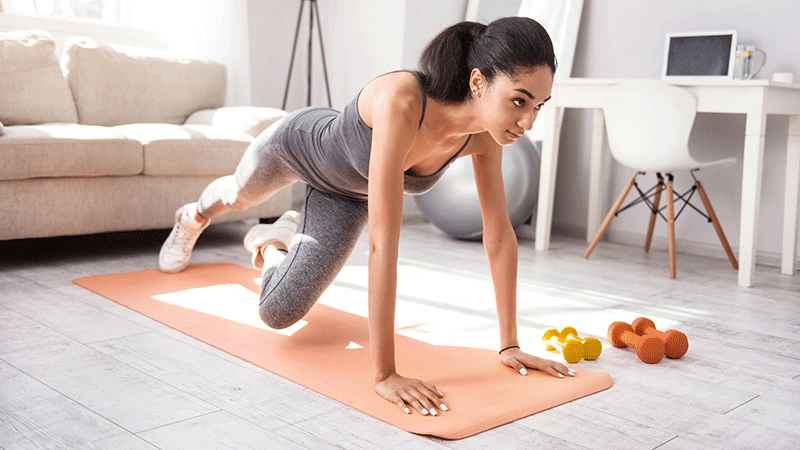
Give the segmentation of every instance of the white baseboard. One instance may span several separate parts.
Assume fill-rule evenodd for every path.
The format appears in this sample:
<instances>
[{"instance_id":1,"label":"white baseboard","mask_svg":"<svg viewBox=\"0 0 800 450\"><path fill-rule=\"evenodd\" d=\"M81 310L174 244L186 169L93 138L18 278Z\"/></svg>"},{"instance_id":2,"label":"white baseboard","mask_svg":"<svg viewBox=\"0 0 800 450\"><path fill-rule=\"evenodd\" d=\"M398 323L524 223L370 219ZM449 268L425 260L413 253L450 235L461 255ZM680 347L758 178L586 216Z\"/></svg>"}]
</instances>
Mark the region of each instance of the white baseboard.
<instances>
[{"instance_id":1,"label":"white baseboard","mask_svg":"<svg viewBox=\"0 0 800 450\"><path fill-rule=\"evenodd\" d=\"M676 252L685 254L710 257L720 259L727 260L727 257L722 247L719 243L711 244L703 242L690 241L685 239L676 240ZM643 234L607 230L604 237L610 242L626 245L643 247L646 236ZM756 264L771 267L781 268L781 254L778 252L762 251L756 252ZM654 236L651 243L651 248L668 251L668 240L664 237ZM735 246L731 246L733 252L738 257L739 249ZM795 267L800 267L800 259L799 257Z\"/></svg>"},{"instance_id":2,"label":"white baseboard","mask_svg":"<svg viewBox=\"0 0 800 450\"><path fill-rule=\"evenodd\" d=\"M676 252L690 255L703 256L727 260L727 256L719 243L712 244L681 239L676 242ZM629 232L613 231L609 229L604 234L603 241L635 247L643 247L647 235ZM756 264L769 267L781 268L781 253L761 250L756 253ZM553 234L575 238L586 239L586 233L585 228L553 224ZM667 251L668 243L665 237L654 236L650 248ZM737 246L732 246L732 250L737 257L739 250ZM800 268L800 256L795 266Z\"/></svg>"}]
</instances>

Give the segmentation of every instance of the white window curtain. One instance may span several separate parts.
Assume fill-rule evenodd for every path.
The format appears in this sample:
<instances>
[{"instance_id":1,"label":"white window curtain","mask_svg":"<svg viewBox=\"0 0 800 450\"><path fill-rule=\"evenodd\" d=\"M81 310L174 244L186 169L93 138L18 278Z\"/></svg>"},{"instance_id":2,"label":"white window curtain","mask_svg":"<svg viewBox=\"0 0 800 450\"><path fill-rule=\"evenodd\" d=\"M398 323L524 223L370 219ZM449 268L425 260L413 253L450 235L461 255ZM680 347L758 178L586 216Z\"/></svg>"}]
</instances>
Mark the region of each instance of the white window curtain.
<instances>
[{"instance_id":1,"label":"white window curtain","mask_svg":"<svg viewBox=\"0 0 800 450\"><path fill-rule=\"evenodd\" d=\"M120 21L123 25L154 30L160 33L167 41L172 50L185 54L196 54L224 64L227 69L227 83L226 106L243 106L251 104L251 96L247 0L120 0Z\"/></svg>"}]
</instances>

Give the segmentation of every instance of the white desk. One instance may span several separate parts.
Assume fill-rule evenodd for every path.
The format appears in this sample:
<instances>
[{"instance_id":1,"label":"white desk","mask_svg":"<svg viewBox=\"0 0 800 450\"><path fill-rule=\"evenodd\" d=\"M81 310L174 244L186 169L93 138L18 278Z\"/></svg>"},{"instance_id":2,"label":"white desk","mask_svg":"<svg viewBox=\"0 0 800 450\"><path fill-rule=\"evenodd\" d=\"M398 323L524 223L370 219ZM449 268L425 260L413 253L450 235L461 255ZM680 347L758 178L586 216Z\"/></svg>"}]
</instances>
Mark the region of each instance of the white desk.
<instances>
[{"instance_id":1,"label":"white desk","mask_svg":"<svg viewBox=\"0 0 800 450\"><path fill-rule=\"evenodd\" d=\"M782 256L782 274L794 274L797 251L799 195L800 191L800 84L777 83L764 80L732 81L670 81L689 90L698 98L698 112L747 114L743 158L742 189L739 250L739 286L752 286L754 279L755 261L763 167L766 120L769 114L786 115L790 117L788 130L784 206ZM587 230L587 241L591 240L599 227L605 213L603 200L605 183L602 176L602 169L606 155L604 148L605 125L602 110L602 100L605 90L615 84L637 82L650 82L654 80L591 79L572 78L556 81L553 87L552 98L545 107L543 140L535 244L536 249L543 251L549 248L556 174L563 113L564 108L577 108L594 109L592 139Z\"/></svg>"}]
</instances>

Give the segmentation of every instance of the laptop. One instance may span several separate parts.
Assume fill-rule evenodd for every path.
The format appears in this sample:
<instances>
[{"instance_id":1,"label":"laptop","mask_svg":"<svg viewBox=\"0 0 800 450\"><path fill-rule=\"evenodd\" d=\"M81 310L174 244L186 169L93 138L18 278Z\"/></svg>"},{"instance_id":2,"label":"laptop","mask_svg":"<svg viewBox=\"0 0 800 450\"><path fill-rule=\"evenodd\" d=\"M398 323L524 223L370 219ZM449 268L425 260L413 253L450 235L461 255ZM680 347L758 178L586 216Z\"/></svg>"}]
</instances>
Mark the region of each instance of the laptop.
<instances>
[{"instance_id":1,"label":"laptop","mask_svg":"<svg viewBox=\"0 0 800 450\"><path fill-rule=\"evenodd\" d=\"M662 79L679 79L683 78L704 79L732 79L734 71L735 53L737 42L737 30L726 30L724 31L686 32L667 33L662 75Z\"/></svg>"}]
</instances>

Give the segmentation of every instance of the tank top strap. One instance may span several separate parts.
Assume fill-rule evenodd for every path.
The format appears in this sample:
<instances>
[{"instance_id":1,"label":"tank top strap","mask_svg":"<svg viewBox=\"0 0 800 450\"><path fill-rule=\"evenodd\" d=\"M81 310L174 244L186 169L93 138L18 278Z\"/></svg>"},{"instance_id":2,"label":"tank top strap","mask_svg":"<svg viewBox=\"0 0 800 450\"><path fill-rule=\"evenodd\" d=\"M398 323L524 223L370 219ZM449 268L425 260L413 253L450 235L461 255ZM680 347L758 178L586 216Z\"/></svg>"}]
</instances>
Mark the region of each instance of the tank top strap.
<instances>
[{"instance_id":1,"label":"tank top strap","mask_svg":"<svg viewBox=\"0 0 800 450\"><path fill-rule=\"evenodd\" d=\"M413 71L407 71L414 75L419 85L422 96L422 111L420 120L418 128L421 128L424 119L426 108L426 104L427 96L425 88L421 78L417 72Z\"/></svg>"},{"instance_id":2,"label":"tank top strap","mask_svg":"<svg viewBox=\"0 0 800 450\"><path fill-rule=\"evenodd\" d=\"M391 73L404 72L411 73L416 79L419 85L422 96L422 111L418 126L418 128L421 128L425 116L427 96L424 84L418 72L404 69L405 70L398 70L386 73Z\"/></svg>"}]
</instances>

